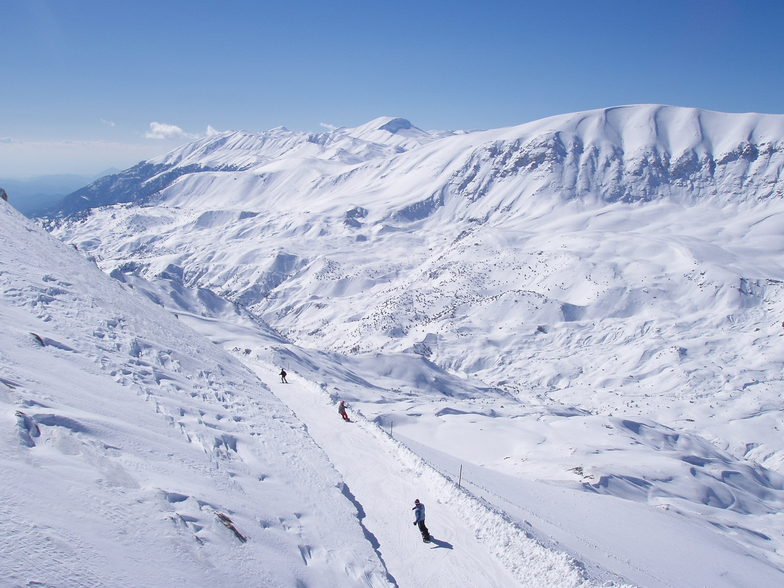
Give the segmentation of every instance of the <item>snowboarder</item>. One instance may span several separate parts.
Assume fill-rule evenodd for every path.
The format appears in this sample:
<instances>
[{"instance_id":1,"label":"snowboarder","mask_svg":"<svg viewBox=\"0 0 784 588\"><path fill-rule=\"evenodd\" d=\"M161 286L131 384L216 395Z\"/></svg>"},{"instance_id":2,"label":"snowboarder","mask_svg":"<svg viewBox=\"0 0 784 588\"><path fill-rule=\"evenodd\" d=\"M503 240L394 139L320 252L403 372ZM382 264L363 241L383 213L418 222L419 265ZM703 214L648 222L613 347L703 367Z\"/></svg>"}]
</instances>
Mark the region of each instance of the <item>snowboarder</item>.
<instances>
[{"instance_id":1,"label":"snowboarder","mask_svg":"<svg viewBox=\"0 0 784 588\"><path fill-rule=\"evenodd\" d=\"M415 499L414 504L416 505L411 509L415 511L415 520L413 524L418 526L424 542L429 543L431 539L429 532L425 524L425 505L418 500L420 499Z\"/></svg>"},{"instance_id":2,"label":"snowboarder","mask_svg":"<svg viewBox=\"0 0 784 588\"><path fill-rule=\"evenodd\" d=\"M280 375L282 384L283 383L287 383L287 378L286 380L287 372L286 373L285 369L281 369Z\"/></svg>"},{"instance_id":3,"label":"snowboarder","mask_svg":"<svg viewBox=\"0 0 784 588\"><path fill-rule=\"evenodd\" d=\"M346 409L347 405L345 401L341 400L338 407L338 413L340 414L344 421L350 421L350 420L346 412Z\"/></svg>"}]
</instances>

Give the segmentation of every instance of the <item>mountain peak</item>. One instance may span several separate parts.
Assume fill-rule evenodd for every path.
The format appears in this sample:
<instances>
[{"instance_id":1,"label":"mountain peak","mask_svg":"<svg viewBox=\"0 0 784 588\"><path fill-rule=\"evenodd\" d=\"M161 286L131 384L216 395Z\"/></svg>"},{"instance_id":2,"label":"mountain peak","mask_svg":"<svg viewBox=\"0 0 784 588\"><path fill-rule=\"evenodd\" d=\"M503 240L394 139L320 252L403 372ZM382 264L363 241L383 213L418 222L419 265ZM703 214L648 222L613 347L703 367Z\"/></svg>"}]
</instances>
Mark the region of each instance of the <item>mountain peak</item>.
<instances>
[{"instance_id":1,"label":"mountain peak","mask_svg":"<svg viewBox=\"0 0 784 588\"><path fill-rule=\"evenodd\" d=\"M446 135L451 134L450 132L428 132L417 127L408 120L401 117L383 116L374 119L360 126L353 128L339 129L352 137L366 141L388 145L393 145L408 150Z\"/></svg>"},{"instance_id":2,"label":"mountain peak","mask_svg":"<svg viewBox=\"0 0 784 588\"><path fill-rule=\"evenodd\" d=\"M402 117L382 116L371 120L368 122L350 130L352 135L356 136L379 131L384 131L393 134L407 134L412 131L425 134L425 132L415 126L408 120Z\"/></svg>"},{"instance_id":3,"label":"mountain peak","mask_svg":"<svg viewBox=\"0 0 784 588\"><path fill-rule=\"evenodd\" d=\"M395 134L400 131L415 128L409 120L398 117L382 117L371 122L376 123L382 123L378 126L378 130L383 130Z\"/></svg>"}]
</instances>

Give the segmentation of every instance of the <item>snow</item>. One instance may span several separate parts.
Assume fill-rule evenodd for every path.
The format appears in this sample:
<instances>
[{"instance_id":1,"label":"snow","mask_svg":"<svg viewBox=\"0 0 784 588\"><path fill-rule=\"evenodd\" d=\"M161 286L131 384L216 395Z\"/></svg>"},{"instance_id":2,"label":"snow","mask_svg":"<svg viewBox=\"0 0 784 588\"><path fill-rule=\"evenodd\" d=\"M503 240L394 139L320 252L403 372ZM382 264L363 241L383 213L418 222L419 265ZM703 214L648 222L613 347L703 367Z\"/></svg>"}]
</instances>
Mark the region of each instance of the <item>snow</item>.
<instances>
[{"instance_id":1,"label":"snow","mask_svg":"<svg viewBox=\"0 0 784 588\"><path fill-rule=\"evenodd\" d=\"M475 536L478 530L448 512L441 502L449 500L441 487L429 488L420 471L423 466L414 459L406 464L398 448L386 446L373 427L356 420L336 431L339 424L332 415L335 411L319 398L318 390L311 390L295 377L289 385L279 384L275 387L276 392L306 424L315 441L328 453L345 480L347 492L363 497L371 497L371 502L362 504L365 514L364 524L379 546L380 554L399 585L416 585L422 582L441 585L460 585L506 586L514 584L514 577L497 561L487 562L481 555L486 552ZM431 545L423 546L419 538L419 530L413 527L412 502L417 495L426 504L428 524L434 539ZM543 580L547 578L534 573L525 578Z\"/></svg>"},{"instance_id":2,"label":"snow","mask_svg":"<svg viewBox=\"0 0 784 588\"><path fill-rule=\"evenodd\" d=\"M236 584L306 585L771 586L783 583L784 452L780 432L784 299L782 255L784 116L720 113L658 105L633 105L563 115L510 128L468 133L422 131L406 120L385 116L360 127L312 135L285 130L227 132L202 140L84 190L86 204L109 204L48 224L77 253L4 211L7 246L16 255L3 261L4 322L14 326L3 334L7 453L16 473L0 505L30 514L42 530L22 547L38 558L66 561L61 552L46 552L46 538L70 534L90 546L73 555L107 576L106 585L125 585L131 567L121 550L92 543L91 537L144 536L152 519L162 530L148 546L163 565L148 578L152 585L182 577L207 585L230 578ZM423 545L409 515L414 497L425 501L435 544ZM20 558L13 581L28 581L33 560L18 552L0 554L3 561ZM69 522L67 512L92 512L84 494L104 505L104 517ZM55 493L39 480L61 471L76 494ZM342 423L335 410L339 398L348 401L353 423ZM247 541L243 544L216 515L227 514ZM134 544L127 557L143 561L145 547ZM277 382L279 367L289 370L289 385ZM56 583L59 567L37 581ZM61 374L74 383L58 393ZM3 536L20 533L6 521Z\"/></svg>"},{"instance_id":3,"label":"snow","mask_svg":"<svg viewBox=\"0 0 784 588\"><path fill-rule=\"evenodd\" d=\"M279 340L209 294L186 291L137 295L126 280L112 280L73 249L57 242L5 206L1 207L5 252L0 265L3 291L2 375L3 437L0 456L6 474L0 499L3 577L12 585L64 586L211 585L319 586L454 585L473 578L480 585L507 586L525 580L563 586L589 585L569 557L544 548L524 536L501 517L458 491L403 447L385 442L379 428L367 422L334 437L334 406L315 403L319 388L295 377L292 385L273 384L276 368L258 363L256 379L237 361L184 324L192 321L228 342L232 339L231 318L266 344ZM441 536L425 547L409 524L411 496L421 491ZM166 300L224 318L225 322L171 314L150 301ZM290 413L269 391L274 391L296 410Z\"/></svg>"},{"instance_id":4,"label":"snow","mask_svg":"<svg viewBox=\"0 0 784 588\"><path fill-rule=\"evenodd\" d=\"M78 586L233 585L388 585L387 574L361 530L355 505L345 500L339 475L296 418L254 377L235 360L163 310L110 279L78 253L32 227L8 206L1 206L4 248L0 276L4 301L2 307L2 439L0 454L5 479L0 494L0 558L4 585ZM243 543L217 517L227 515L247 541Z\"/></svg>"},{"instance_id":5,"label":"snow","mask_svg":"<svg viewBox=\"0 0 784 588\"><path fill-rule=\"evenodd\" d=\"M575 410L552 415L542 406L512 415L509 398L447 396L437 387L424 393L424 379L405 367L403 358L369 357L333 365L330 356L309 354L287 345L266 345L244 329L218 334L216 323L199 323L199 330L214 339L225 337L224 345L250 345L243 359L261 374L275 373L273 365L287 365L289 384L269 383L273 390L304 421L317 443L328 453L353 493L364 498L365 522L390 570L407 569L405 562L418 566L417 553L384 550L400 534L418 535L396 517L384 521L385 505L403 503L401 496L418 496L428 507L428 525L437 542L446 535L450 552L468 544L473 554L486 545L502 558L520 586L580 585L580 578L550 577L552 562L570 554L596 583L660 586L706 585L715 586L775 585L782 579L779 567L714 530L718 523L684 517L678 499L661 497L653 508L628 495L626 500L586 491L572 480L588 480L592 474L571 472L556 485L510 472L510 460L535 461L538 475L567 471L547 465L559 458L561 444L589 453L604 442L607 456L619 452L606 429L611 422L610 436L635 434L639 445L674 444L691 458L689 466L704 466L696 454L710 455L705 463L728 458L705 441L676 439L672 431L654 431L654 424L594 417ZM439 570L448 563L448 571L439 571L437 585L513 585L502 575L487 577L487 562L480 571L462 570L462 560L444 562L429 555L420 565ZM419 381L422 392L385 396L384 377L402 381L406 372L408 381ZM631 457L627 450L613 460L639 460L646 476L662 465L644 447ZM470 532L447 524L444 532L444 504L457 511ZM339 399L348 399L352 423L343 424L334 410ZM762 535L752 526L765 520L756 516L749 529L727 521L732 534ZM401 586L419 581L396 572L392 573ZM383 391L373 395L370 374ZM447 382L442 389L455 391L456 382ZM414 483L404 475L407 470L416 472ZM747 471L743 478L754 479L757 475ZM405 561L399 567L396 558L403 554ZM455 487L459 474L463 490ZM391 464L384 459L385 452L393 458ZM392 468L379 477L378 470ZM546 553L555 547L561 554Z\"/></svg>"}]
</instances>

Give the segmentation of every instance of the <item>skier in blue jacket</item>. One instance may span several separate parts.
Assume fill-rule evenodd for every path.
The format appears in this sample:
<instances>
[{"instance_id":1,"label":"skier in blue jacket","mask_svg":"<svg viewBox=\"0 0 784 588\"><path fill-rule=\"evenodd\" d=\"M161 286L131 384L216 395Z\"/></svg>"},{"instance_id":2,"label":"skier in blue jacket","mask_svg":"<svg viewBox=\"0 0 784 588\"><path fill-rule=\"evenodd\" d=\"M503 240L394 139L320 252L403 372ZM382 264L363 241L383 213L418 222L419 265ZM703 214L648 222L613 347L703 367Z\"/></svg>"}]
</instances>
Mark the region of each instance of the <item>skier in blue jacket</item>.
<instances>
[{"instance_id":1,"label":"skier in blue jacket","mask_svg":"<svg viewBox=\"0 0 784 588\"><path fill-rule=\"evenodd\" d=\"M431 537L425 523L425 505L418 500L420 499L415 499L414 504L416 505L411 509L414 510L415 518L414 525L418 525L420 531L424 542L430 542Z\"/></svg>"}]
</instances>

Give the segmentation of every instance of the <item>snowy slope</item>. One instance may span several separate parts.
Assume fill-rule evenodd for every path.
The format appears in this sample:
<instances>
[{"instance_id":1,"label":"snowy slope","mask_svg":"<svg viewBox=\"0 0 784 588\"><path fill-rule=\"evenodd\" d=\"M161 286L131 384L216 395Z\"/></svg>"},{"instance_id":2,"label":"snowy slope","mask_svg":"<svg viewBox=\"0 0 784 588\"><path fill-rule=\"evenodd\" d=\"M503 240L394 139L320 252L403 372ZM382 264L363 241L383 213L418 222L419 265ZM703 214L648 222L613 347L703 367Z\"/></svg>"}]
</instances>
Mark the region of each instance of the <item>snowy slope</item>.
<instances>
[{"instance_id":1,"label":"snowy slope","mask_svg":"<svg viewBox=\"0 0 784 588\"><path fill-rule=\"evenodd\" d=\"M0 390L3 486L0 490L0 584L16 586L196 586L389 585L386 571L362 531L355 506L345 499L341 478L298 421L261 383L235 360L154 305L137 297L75 252L36 229L5 204L0 209L4 251L0 264L2 341Z\"/></svg>"},{"instance_id":2,"label":"snowy slope","mask_svg":"<svg viewBox=\"0 0 784 588\"><path fill-rule=\"evenodd\" d=\"M95 259L99 266L174 311L188 305L164 292L192 292L241 306L244 323L277 338L278 344L318 350L329 368L314 369L309 360L293 364L336 394L350 392L352 402L377 423L395 422L411 447L435 460L480 468L486 499L506 511L507 480L544 481L611 501L620 498L698 525L707 556L726 550L729 569L705 571L663 556L635 565L607 556L629 545L628 536L595 537L573 528L563 536L583 536L568 548L579 559L643 585L678 585L677 574L684 573L697 585L733 585L741 560L780 575L784 537L776 514L781 510L784 449L780 436L784 275L781 234L784 227L784 116L721 113L654 105L638 105L562 115L510 128L470 133L425 133L402 119L381 118L361 127L308 136L277 128L263 133L231 133L203 140L119 175L82 193L83 205L129 201L51 223L55 234ZM255 334L243 345L221 331L237 321L232 311L214 317L215 302L205 311L215 328L207 335L223 344L257 350ZM551 528L534 533L544 541L568 524L538 512ZM682 532L664 524L663 544ZM285 360L268 349L260 356L270 364Z\"/></svg>"},{"instance_id":3,"label":"snowy slope","mask_svg":"<svg viewBox=\"0 0 784 588\"><path fill-rule=\"evenodd\" d=\"M545 546L432 470L427 474L440 483L429 512L438 517L439 537L432 544L441 554L429 553L410 526L410 498L421 490L422 465L402 447L384 446L382 430L370 423L336 438L327 418L335 415L330 403L313 402L321 388L295 377L291 387L274 384L278 367L253 360L258 377L191 327L228 346L248 342L237 334L251 334L254 345L284 345L279 336L252 317L204 291L175 288L158 289L138 278L113 280L71 248L59 243L4 204L0 209L5 254L0 262L2 337L0 397L4 423L0 457L5 480L0 495L0 584L14 586L373 586L538 585L573 587L595 585L570 556ZM308 410L306 424L270 393L270 387L298 411ZM490 521L494 537L476 532ZM251 353L237 347L237 355L249 362ZM360 466L344 475L345 462Z\"/></svg>"},{"instance_id":4,"label":"snowy slope","mask_svg":"<svg viewBox=\"0 0 784 588\"><path fill-rule=\"evenodd\" d=\"M182 317L207 336L233 349L245 363L264 375L274 371L273 364L288 368L290 384L271 383L272 390L296 412L363 504L364 522L399 585L422 582L408 573L420 569L434 585L509 585L488 561L474 565L474 557L486 549L492 550L523 586L549 586L580 580L558 563L560 556L541 549L548 546L571 555L595 583L608 586L630 582L639 586L771 586L780 584L784 573L771 550L780 536L781 478L759 468L749 468L693 434L677 434L654 423L591 416L578 409L521 405L510 397L453 376L416 356L376 355L352 358L312 351L258 337L256 326L234 320L213 320L193 315ZM436 538L433 555L413 550L404 522L386 507L416 494L428 504L429 526ZM611 462L625 474L598 480L584 464L595 456ZM353 424L343 424L334 410L339 399L348 400ZM618 492L623 499L606 496L602 489ZM449 519L457 512L461 526ZM646 505L646 488L653 501ZM151 288L137 280L137 288ZM629 475L637 467L640 477ZM699 494L709 498L703 506ZM475 539L465 535L466 525ZM520 465L530 462L521 475Z\"/></svg>"},{"instance_id":5,"label":"snowy slope","mask_svg":"<svg viewBox=\"0 0 784 588\"><path fill-rule=\"evenodd\" d=\"M652 389L669 397L673 412L665 419L702 417L683 404L684 382L699 397L726 385L737 390L756 380L756 372L774 374L780 358L775 351L781 312L781 226L784 116L732 115L681 108L643 105L564 115L507 129L445 137L398 154L370 158L361 164L343 164L320 157L281 156L241 172L189 172L158 193L155 206L115 207L60 226L55 233L96 257L101 267L154 277L175 271L186 285L202 286L249 309L293 342L343 352L426 350L431 361L522 394L548 395L567 403L559 389L579 389L581 406L610 413L621 386L641 404ZM248 154L216 139L203 165L247 165ZM606 372L615 344L639 346L639 354ZM744 359L729 367L705 361L724 346ZM763 406L777 375L752 385ZM164 159L174 161L205 149L199 142ZM734 345L746 335L761 345ZM765 458L776 466L776 449ZM298 150L314 146L303 139Z\"/></svg>"}]
</instances>

